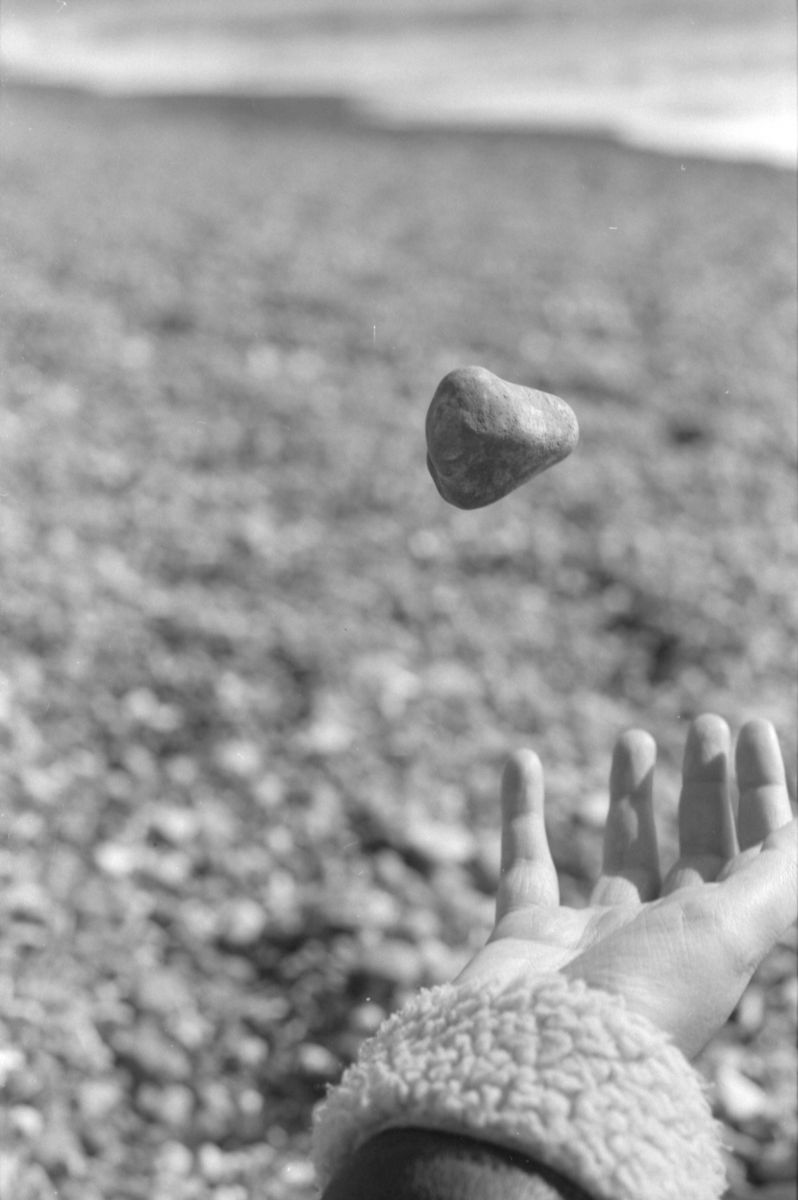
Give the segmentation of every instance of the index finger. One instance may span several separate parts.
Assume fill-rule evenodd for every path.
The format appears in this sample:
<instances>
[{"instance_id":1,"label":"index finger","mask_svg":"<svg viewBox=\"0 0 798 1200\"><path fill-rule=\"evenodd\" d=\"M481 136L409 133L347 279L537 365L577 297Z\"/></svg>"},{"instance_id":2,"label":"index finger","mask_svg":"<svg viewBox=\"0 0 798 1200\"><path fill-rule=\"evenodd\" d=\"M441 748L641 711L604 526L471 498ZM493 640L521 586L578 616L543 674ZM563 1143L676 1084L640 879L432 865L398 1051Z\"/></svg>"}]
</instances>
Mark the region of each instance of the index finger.
<instances>
[{"instance_id":1,"label":"index finger","mask_svg":"<svg viewBox=\"0 0 798 1200\"><path fill-rule=\"evenodd\" d=\"M504 770L501 788L502 818L501 853L501 874L497 896L496 915L497 921L508 912L531 905L558 905L559 889L556 871L551 855L544 820L544 789L543 770L538 756L530 750L523 750L510 757Z\"/></svg>"}]
</instances>

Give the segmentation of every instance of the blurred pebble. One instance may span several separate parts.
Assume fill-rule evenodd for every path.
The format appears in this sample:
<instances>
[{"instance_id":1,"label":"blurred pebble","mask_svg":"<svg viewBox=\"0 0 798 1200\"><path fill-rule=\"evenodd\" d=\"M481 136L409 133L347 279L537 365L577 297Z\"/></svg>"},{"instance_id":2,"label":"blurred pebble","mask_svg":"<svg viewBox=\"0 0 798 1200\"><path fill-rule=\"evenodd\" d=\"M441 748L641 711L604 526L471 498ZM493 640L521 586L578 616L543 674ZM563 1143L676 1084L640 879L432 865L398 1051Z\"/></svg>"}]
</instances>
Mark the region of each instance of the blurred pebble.
<instances>
[{"instance_id":1,"label":"blurred pebble","mask_svg":"<svg viewBox=\"0 0 798 1200\"><path fill-rule=\"evenodd\" d=\"M236 949L245 949L254 945L262 935L268 923L263 905L249 897L241 897L227 903L219 916L218 923L218 936L224 944Z\"/></svg>"},{"instance_id":2,"label":"blurred pebble","mask_svg":"<svg viewBox=\"0 0 798 1200\"><path fill-rule=\"evenodd\" d=\"M415 907L406 913L401 924L401 933L415 944L422 945L428 940L439 936L441 927L441 919L439 913L429 908Z\"/></svg>"},{"instance_id":3,"label":"blurred pebble","mask_svg":"<svg viewBox=\"0 0 798 1200\"><path fill-rule=\"evenodd\" d=\"M798 1172L798 1151L794 1139L785 1141L773 1142L765 1146L753 1165L752 1172L753 1177L759 1182L774 1182L791 1181L793 1186Z\"/></svg>"},{"instance_id":4,"label":"blurred pebble","mask_svg":"<svg viewBox=\"0 0 798 1200\"><path fill-rule=\"evenodd\" d=\"M269 913L269 925L284 930L294 930L300 922L300 915L302 907L301 886L296 877L286 870L274 869L269 872L264 900L264 910Z\"/></svg>"},{"instance_id":5,"label":"blurred pebble","mask_svg":"<svg viewBox=\"0 0 798 1200\"><path fill-rule=\"evenodd\" d=\"M412 701L418 697L422 690L422 684L418 676L389 654L376 654L362 657L355 662L353 672L355 683L364 690L386 721L395 721L401 718Z\"/></svg>"},{"instance_id":6,"label":"blurred pebble","mask_svg":"<svg viewBox=\"0 0 798 1200\"><path fill-rule=\"evenodd\" d=\"M229 1136L237 1121L237 1114L235 1104L227 1086L219 1081L210 1081L203 1084L200 1090L200 1104L199 1121L205 1135L215 1141L220 1141Z\"/></svg>"},{"instance_id":7,"label":"blurred pebble","mask_svg":"<svg viewBox=\"0 0 798 1200\"><path fill-rule=\"evenodd\" d=\"M114 1079L87 1080L80 1085L77 1095L79 1109L84 1120L89 1123L100 1123L106 1120L113 1110L125 1102L125 1094L122 1085Z\"/></svg>"},{"instance_id":8,"label":"blurred pebble","mask_svg":"<svg viewBox=\"0 0 798 1200\"><path fill-rule=\"evenodd\" d=\"M242 739L238 739L222 743L217 746L214 755L215 762L225 773L245 779L252 779L259 775L262 769L262 760L259 748L254 742Z\"/></svg>"},{"instance_id":9,"label":"blurred pebble","mask_svg":"<svg viewBox=\"0 0 798 1200\"><path fill-rule=\"evenodd\" d=\"M24 1054L20 1050L10 1046L0 1046L0 1086L5 1086L9 1078L14 1072L23 1070L26 1062Z\"/></svg>"},{"instance_id":10,"label":"blurred pebble","mask_svg":"<svg viewBox=\"0 0 798 1200\"><path fill-rule=\"evenodd\" d=\"M195 807L207 848L218 854L241 840L242 833L239 816L232 808L224 792L219 800L207 792L203 792L200 805Z\"/></svg>"},{"instance_id":11,"label":"blurred pebble","mask_svg":"<svg viewBox=\"0 0 798 1200\"><path fill-rule=\"evenodd\" d=\"M737 1026L741 1034L751 1038L762 1026L765 1014L765 1002L763 990L752 983L743 994L735 1011L735 1018Z\"/></svg>"},{"instance_id":12,"label":"blurred pebble","mask_svg":"<svg viewBox=\"0 0 798 1200\"><path fill-rule=\"evenodd\" d=\"M109 841L100 844L94 851L94 858L97 865L104 873L115 878L119 878L132 874L141 864L144 848L136 844Z\"/></svg>"},{"instance_id":13,"label":"blurred pebble","mask_svg":"<svg viewBox=\"0 0 798 1200\"><path fill-rule=\"evenodd\" d=\"M196 783L198 772L198 767L194 760L188 755L173 755L166 763L166 771L170 780L178 786L187 788Z\"/></svg>"},{"instance_id":14,"label":"blurred pebble","mask_svg":"<svg viewBox=\"0 0 798 1200\"><path fill-rule=\"evenodd\" d=\"M367 1001L355 1007L351 1012L349 1018L350 1027L356 1033L365 1037L373 1034L386 1017L386 1013L382 1006L374 1002Z\"/></svg>"},{"instance_id":15,"label":"blurred pebble","mask_svg":"<svg viewBox=\"0 0 798 1200\"><path fill-rule=\"evenodd\" d=\"M445 864L463 864L468 862L475 856L476 844L473 834L465 827L446 824L416 816L402 832L403 845L430 865Z\"/></svg>"},{"instance_id":16,"label":"blurred pebble","mask_svg":"<svg viewBox=\"0 0 798 1200\"><path fill-rule=\"evenodd\" d=\"M16 954L23 950L28 953L37 952L44 953L49 937L47 930L38 922L23 920L18 920L7 924L6 932L9 945L14 947Z\"/></svg>"},{"instance_id":17,"label":"blurred pebble","mask_svg":"<svg viewBox=\"0 0 798 1200\"><path fill-rule=\"evenodd\" d=\"M168 969L151 968L136 980L136 995L138 1007L142 1010L160 1014L167 1014L184 1007L192 1007L192 997L183 977L176 972Z\"/></svg>"},{"instance_id":18,"label":"blurred pebble","mask_svg":"<svg viewBox=\"0 0 798 1200\"><path fill-rule=\"evenodd\" d=\"M304 1043L298 1047L297 1056L300 1070L306 1076L322 1079L335 1079L340 1073L341 1065L337 1057L324 1046L314 1043Z\"/></svg>"},{"instance_id":19,"label":"blurred pebble","mask_svg":"<svg viewBox=\"0 0 798 1200\"><path fill-rule=\"evenodd\" d=\"M279 374L283 366L284 351L278 346L271 342L252 343L246 354L246 369L258 383L268 380Z\"/></svg>"},{"instance_id":20,"label":"blurred pebble","mask_svg":"<svg viewBox=\"0 0 798 1200\"><path fill-rule=\"evenodd\" d=\"M245 1176L254 1180L263 1181L268 1174L272 1174L275 1155L274 1146L262 1142L239 1151L225 1152L214 1142L206 1142L201 1144L197 1153L197 1164L200 1173L205 1180L214 1187L213 1196L218 1195L218 1188L240 1186L235 1183L236 1177ZM254 1200L255 1195L262 1194L249 1191L244 1200ZM280 1131L283 1135L281 1149L285 1142L284 1131Z\"/></svg>"},{"instance_id":21,"label":"blurred pebble","mask_svg":"<svg viewBox=\"0 0 798 1200\"><path fill-rule=\"evenodd\" d=\"M158 883L171 890L177 890L183 887L192 874L193 868L191 857L187 854L177 850L170 851L151 851L144 859L142 863L142 873Z\"/></svg>"},{"instance_id":22,"label":"blurred pebble","mask_svg":"<svg viewBox=\"0 0 798 1200\"><path fill-rule=\"evenodd\" d=\"M2 899L3 906L12 917L18 917L44 924L48 923L48 916L52 906L50 899L44 889L32 882L20 882L7 890Z\"/></svg>"},{"instance_id":23,"label":"blurred pebble","mask_svg":"<svg viewBox=\"0 0 798 1200\"><path fill-rule=\"evenodd\" d=\"M456 919L457 923L452 931L457 935L464 931L483 927L486 936L492 926L494 918L494 900L471 887L470 874L460 866L441 865L437 868L433 877L433 886L447 921Z\"/></svg>"},{"instance_id":24,"label":"blurred pebble","mask_svg":"<svg viewBox=\"0 0 798 1200\"><path fill-rule=\"evenodd\" d=\"M204 1178L212 1183L219 1181L223 1177L225 1170L225 1155L219 1147L212 1143L206 1142L199 1147L198 1158L200 1170Z\"/></svg>"},{"instance_id":25,"label":"blurred pebble","mask_svg":"<svg viewBox=\"0 0 798 1200\"><path fill-rule=\"evenodd\" d=\"M125 749L123 756L123 766L135 780L151 785L157 780L158 772L156 761L153 755L146 747L136 744L132 744Z\"/></svg>"},{"instance_id":26,"label":"blurred pebble","mask_svg":"<svg viewBox=\"0 0 798 1200\"><path fill-rule=\"evenodd\" d=\"M194 1095L188 1087L177 1084L162 1087L146 1084L140 1087L138 1093L138 1107L150 1117L162 1123L170 1129L176 1131L187 1129L191 1121L194 1109Z\"/></svg>"},{"instance_id":27,"label":"blurred pebble","mask_svg":"<svg viewBox=\"0 0 798 1200\"><path fill-rule=\"evenodd\" d=\"M198 834L200 825L198 816L190 809L184 807L160 805L149 814L149 825L151 830L156 833L165 841L176 847L180 847L194 840Z\"/></svg>"},{"instance_id":28,"label":"blurred pebble","mask_svg":"<svg viewBox=\"0 0 798 1200\"><path fill-rule=\"evenodd\" d=\"M372 856L372 867L376 879L388 889L399 889L404 883L409 873L407 866L396 851L392 849L383 849Z\"/></svg>"},{"instance_id":29,"label":"blurred pebble","mask_svg":"<svg viewBox=\"0 0 798 1200\"><path fill-rule=\"evenodd\" d=\"M179 906L180 922L183 927L185 935L201 943L212 942L216 936L218 920L218 916L214 907L200 900L183 899Z\"/></svg>"},{"instance_id":30,"label":"blurred pebble","mask_svg":"<svg viewBox=\"0 0 798 1200\"><path fill-rule=\"evenodd\" d=\"M24 1163L17 1156L0 1151L0 1196L9 1200L49 1200L54 1195L52 1183L42 1167L35 1163Z\"/></svg>"},{"instance_id":31,"label":"blurred pebble","mask_svg":"<svg viewBox=\"0 0 798 1200\"><path fill-rule=\"evenodd\" d=\"M591 828L603 831L607 819L608 807L608 794L603 791L594 791L580 797L574 811L575 817L581 822Z\"/></svg>"},{"instance_id":32,"label":"blurred pebble","mask_svg":"<svg viewBox=\"0 0 798 1200\"><path fill-rule=\"evenodd\" d=\"M297 735L296 742L298 749L308 755L323 757L339 755L349 749L354 742L355 734L353 727L331 708L321 714L303 731Z\"/></svg>"},{"instance_id":33,"label":"blurred pebble","mask_svg":"<svg viewBox=\"0 0 798 1200\"><path fill-rule=\"evenodd\" d=\"M133 721L157 732L164 733L174 732L182 723L182 714L176 706L164 704L147 688L137 688L128 693L124 703L126 711Z\"/></svg>"},{"instance_id":34,"label":"blurred pebble","mask_svg":"<svg viewBox=\"0 0 798 1200\"><path fill-rule=\"evenodd\" d=\"M44 1124L43 1118L39 1110L29 1105L17 1105L11 1108L9 1115L12 1126L20 1134L31 1142L37 1141L43 1132Z\"/></svg>"},{"instance_id":35,"label":"blurred pebble","mask_svg":"<svg viewBox=\"0 0 798 1200\"><path fill-rule=\"evenodd\" d=\"M190 1174L193 1166L193 1155L187 1147L181 1143L173 1141L166 1141L157 1152L155 1159L155 1169L157 1175L166 1175L179 1178Z\"/></svg>"},{"instance_id":36,"label":"blurred pebble","mask_svg":"<svg viewBox=\"0 0 798 1200\"><path fill-rule=\"evenodd\" d=\"M423 966L419 949L411 943L394 939L387 939L380 943L364 947L358 966L361 971L370 978L378 979L404 987L417 986L423 970Z\"/></svg>"},{"instance_id":37,"label":"blurred pebble","mask_svg":"<svg viewBox=\"0 0 798 1200\"><path fill-rule=\"evenodd\" d=\"M231 1185L227 1185L214 1189L213 1196L213 1200L251 1200L247 1189L244 1185L235 1184Z\"/></svg>"},{"instance_id":38,"label":"blurred pebble","mask_svg":"<svg viewBox=\"0 0 798 1200\"><path fill-rule=\"evenodd\" d=\"M427 563L440 558L445 547L440 533L431 529L420 529L409 534L407 540L407 546L410 554L416 561Z\"/></svg>"},{"instance_id":39,"label":"blurred pebble","mask_svg":"<svg viewBox=\"0 0 798 1200\"><path fill-rule=\"evenodd\" d=\"M105 787L106 793L110 800L122 805L130 803L133 793L133 784L129 775L124 771L117 769L108 770Z\"/></svg>"},{"instance_id":40,"label":"blurred pebble","mask_svg":"<svg viewBox=\"0 0 798 1200\"><path fill-rule=\"evenodd\" d=\"M303 1159L292 1159L283 1163L281 1170L282 1179L298 1189L308 1188L313 1184L315 1177L314 1169L310 1161Z\"/></svg>"},{"instance_id":41,"label":"blurred pebble","mask_svg":"<svg viewBox=\"0 0 798 1200\"><path fill-rule=\"evenodd\" d=\"M122 342L120 350L120 361L126 370L134 371L145 370L152 362L154 355L154 348L152 339L145 335L137 333L125 336Z\"/></svg>"},{"instance_id":42,"label":"blurred pebble","mask_svg":"<svg viewBox=\"0 0 798 1200\"><path fill-rule=\"evenodd\" d=\"M25 767L21 773L21 781L23 789L29 799L35 803L44 806L50 806L57 798L63 786L63 781L55 772L35 767Z\"/></svg>"},{"instance_id":43,"label":"blurred pebble","mask_svg":"<svg viewBox=\"0 0 798 1200\"><path fill-rule=\"evenodd\" d=\"M291 1011L291 1003L286 995L269 996L251 995L246 997L242 1007L242 1016L247 1023L261 1033L269 1033L273 1030L274 1026L287 1019Z\"/></svg>"},{"instance_id":44,"label":"blurred pebble","mask_svg":"<svg viewBox=\"0 0 798 1200\"><path fill-rule=\"evenodd\" d=\"M318 917L330 928L358 930L363 928L386 929L394 927L398 923L401 913L401 906L395 897L382 889L356 890L350 888L349 893L325 897L319 907Z\"/></svg>"},{"instance_id":45,"label":"blurred pebble","mask_svg":"<svg viewBox=\"0 0 798 1200\"><path fill-rule=\"evenodd\" d=\"M720 1063L715 1078L718 1105L721 1115L736 1125L745 1124L764 1115L769 1106L769 1098L764 1090L729 1063Z\"/></svg>"},{"instance_id":46,"label":"blurred pebble","mask_svg":"<svg viewBox=\"0 0 798 1200\"><path fill-rule=\"evenodd\" d=\"M266 1044L261 1038L241 1034L235 1038L234 1056L236 1061L251 1071L259 1067L268 1055L268 1048Z\"/></svg>"},{"instance_id":47,"label":"blurred pebble","mask_svg":"<svg viewBox=\"0 0 798 1200\"><path fill-rule=\"evenodd\" d=\"M238 1099L238 1104L241 1111L245 1116L252 1117L259 1116L263 1109L263 1098L261 1094L253 1089L245 1089L240 1095Z\"/></svg>"},{"instance_id":48,"label":"blurred pebble","mask_svg":"<svg viewBox=\"0 0 798 1200\"><path fill-rule=\"evenodd\" d=\"M794 1023L798 1018L798 976L794 972L781 983L779 990L779 997L784 1008Z\"/></svg>"},{"instance_id":49,"label":"blurred pebble","mask_svg":"<svg viewBox=\"0 0 798 1200\"><path fill-rule=\"evenodd\" d=\"M269 813L277 810L285 802L287 789L285 784L278 774L266 773L257 780L254 787L254 797L260 807Z\"/></svg>"},{"instance_id":50,"label":"blurred pebble","mask_svg":"<svg viewBox=\"0 0 798 1200\"><path fill-rule=\"evenodd\" d=\"M82 1178L86 1171L86 1160L73 1133L66 1125L57 1122L47 1125L37 1142L36 1149L36 1156L49 1175L58 1177L63 1176Z\"/></svg>"},{"instance_id":51,"label":"blurred pebble","mask_svg":"<svg viewBox=\"0 0 798 1200\"><path fill-rule=\"evenodd\" d=\"M143 1023L132 1030L116 1031L111 1038L112 1048L121 1062L139 1076L157 1081L184 1082L191 1077L191 1062L187 1054L174 1043L166 1038L151 1023Z\"/></svg>"},{"instance_id":52,"label":"blurred pebble","mask_svg":"<svg viewBox=\"0 0 798 1200\"><path fill-rule=\"evenodd\" d=\"M471 669L458 659L451 659L431 662L425 677L425 685L430 694L440 699L461 703L472 702L481 697L483 686L479 676Z\"/></svg>"}]
</instances>

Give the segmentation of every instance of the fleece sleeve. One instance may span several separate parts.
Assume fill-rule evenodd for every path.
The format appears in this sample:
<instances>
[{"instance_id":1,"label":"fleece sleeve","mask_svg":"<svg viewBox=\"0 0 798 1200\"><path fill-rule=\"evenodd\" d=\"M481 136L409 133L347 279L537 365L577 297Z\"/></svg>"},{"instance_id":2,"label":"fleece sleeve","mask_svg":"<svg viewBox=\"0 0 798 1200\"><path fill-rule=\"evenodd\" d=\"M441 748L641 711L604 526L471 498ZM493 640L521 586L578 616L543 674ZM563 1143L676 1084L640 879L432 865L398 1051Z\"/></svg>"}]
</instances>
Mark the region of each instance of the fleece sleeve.
<instances>
[{"instance_id":1,"label":"fleece sleeve","mask_svg":"<svg viewBox=\"0 0 798 1200\"><path fill-rule=\"evenodd\" d=\"M566 1176L600 1200L687 1200L718 1200L725 1185L720 1137L699 1076L667 1037L645 1019L628 1011L622 999L552 974L515 989L450 985L424 990L382 1026L316 1112L314 1123L314 1161L322 1189L366 1140L386 1130L411 1127L465 1135L524 1154Z\"/></svg>"}]
</instances>

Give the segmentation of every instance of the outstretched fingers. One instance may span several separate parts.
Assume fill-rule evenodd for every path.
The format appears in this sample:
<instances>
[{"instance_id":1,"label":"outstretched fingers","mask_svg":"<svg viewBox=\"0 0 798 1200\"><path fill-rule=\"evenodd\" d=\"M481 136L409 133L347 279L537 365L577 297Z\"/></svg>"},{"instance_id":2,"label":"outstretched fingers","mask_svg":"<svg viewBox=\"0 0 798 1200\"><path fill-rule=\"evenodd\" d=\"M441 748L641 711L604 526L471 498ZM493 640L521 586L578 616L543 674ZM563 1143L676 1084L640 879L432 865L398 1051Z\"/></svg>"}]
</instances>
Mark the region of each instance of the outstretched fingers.
<instances>
[{"instance_id":1,"label":"outstretched fingers","mask_svg":"<svg viewBox=\"0 0 798 1200\"><path fill-rule=\"evenodd\" d=\"M615 747L610 774L610 800L604 838L602 873L593 892L592 904L641 903L656 897L660 889L660 871L657 839L653 808L653 783L657 752L655 740L644 730L630 730L620 737Z\"/></svg>"},{"instance_id":2,"label":"outstretched fingers","mask_svg":"<svg viewBox=\"0 0 798 1200\"><path fill-rule=\"evenodd\" d=\"M497 896L497 921L511 911L530 906L556 906L560 900L556 870L551 856L544 820L544 785L542 765L537 755L530 750L522 750L511 756L504 769L501 787L502 824L501 847L501 874Z\"/></svg>"}]
</instances>

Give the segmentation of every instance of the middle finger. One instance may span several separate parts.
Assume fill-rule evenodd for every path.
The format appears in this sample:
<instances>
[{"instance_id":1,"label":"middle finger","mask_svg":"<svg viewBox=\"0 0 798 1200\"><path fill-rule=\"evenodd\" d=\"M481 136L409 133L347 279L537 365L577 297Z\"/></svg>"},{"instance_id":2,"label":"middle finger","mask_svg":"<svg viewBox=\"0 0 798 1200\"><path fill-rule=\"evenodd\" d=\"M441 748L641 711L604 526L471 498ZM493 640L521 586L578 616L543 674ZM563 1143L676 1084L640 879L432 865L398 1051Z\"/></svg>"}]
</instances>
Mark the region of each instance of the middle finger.
<instances>
[{"instance_id":1,"label":"middle finger","mask_svg":"<svg viewBox=\"0 0 798 1200\"><path fill-rule=\"evenodd\" d=\"M656 759L656 745L653 738L643 730L630 730L619 738L614 751L610 776L610 805L605 829L602 874L593 892L592 904L640 903L651 899L659 893L660 873L657 840L653 809L653 778Z\"/></svg>"},{"instance_id":2,"label":"middle finger","mask_svg":"<svg viewBox=\"0 0 798 1200\"><path fill-rule=\"evenodd\" d=\"M729 779L730 735L726 722L714 714L703 714L695 719L689 729L684 753L683 780L678 813L679 841L679 859L666 880L663 893L715 879L722 867L738 851Z\"/></svg>"}]
</instances>

